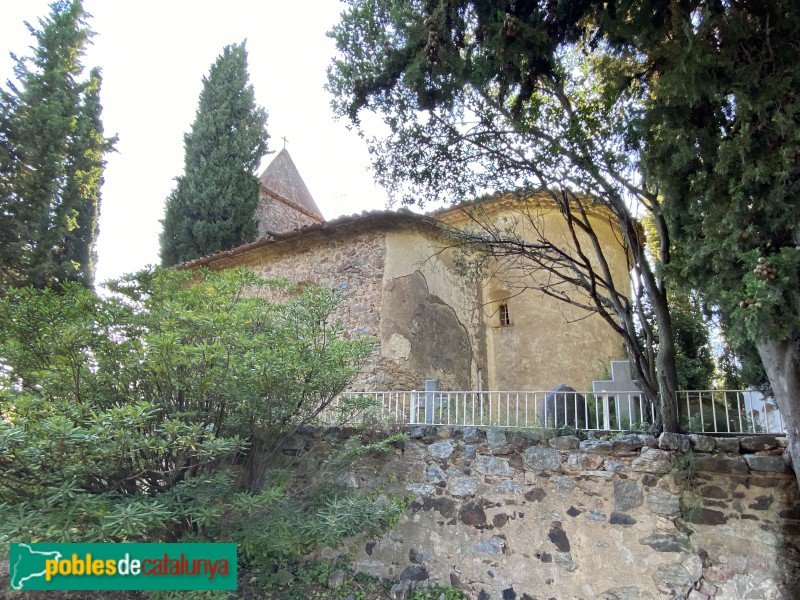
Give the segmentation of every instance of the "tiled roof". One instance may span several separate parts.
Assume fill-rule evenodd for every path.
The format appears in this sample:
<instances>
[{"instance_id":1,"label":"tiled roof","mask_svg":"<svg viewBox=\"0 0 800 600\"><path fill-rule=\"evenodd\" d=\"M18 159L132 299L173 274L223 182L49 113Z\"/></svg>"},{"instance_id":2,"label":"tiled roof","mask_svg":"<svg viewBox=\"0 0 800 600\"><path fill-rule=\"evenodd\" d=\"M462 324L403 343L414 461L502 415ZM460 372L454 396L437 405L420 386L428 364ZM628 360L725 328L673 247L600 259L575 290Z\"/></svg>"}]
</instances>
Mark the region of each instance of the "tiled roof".
<instances>
[{"instance_id":1,"label":"tiled roof","mask_svg":"<svg viewBox=\"0 0 800 600\"><path fill-rule=\"evenodd\" d=\"M426 215L422 215L406 211L393 211L385 210L367 212L340 217L333 220L312 225L283 233L273 233L254 242L237 247L230 250L218 252L175 265L176 269L192 269L216 263L224 268L238 256L264 247L294 239L312 235L316 233L326 235L351 227L395 227L416 224L424 227L439 228L436 220Z\"/></svg>"}]
</instances>

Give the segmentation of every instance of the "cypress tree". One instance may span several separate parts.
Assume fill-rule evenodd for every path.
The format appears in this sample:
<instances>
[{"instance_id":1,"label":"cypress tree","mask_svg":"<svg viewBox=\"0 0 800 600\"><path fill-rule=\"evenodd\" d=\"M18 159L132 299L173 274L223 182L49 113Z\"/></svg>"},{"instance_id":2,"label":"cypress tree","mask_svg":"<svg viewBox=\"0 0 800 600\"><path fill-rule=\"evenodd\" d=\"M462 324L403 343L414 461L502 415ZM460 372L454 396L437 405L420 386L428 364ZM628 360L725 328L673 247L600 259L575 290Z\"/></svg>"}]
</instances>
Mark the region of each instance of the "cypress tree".
<instances>
[{"instance_id":1,"label":"cypress tree","mask_svg":"<svg viewBox=\"0 0 800 600\"><path fill-rule=\"evenodd\" d=\"M185 135L185 161L184 174L176 179L177 185L167 199L161 237L161 262L167 266L253 241L258 233L255 215L260 187L259 181L253 173L260 159L267 152L266 111L255 104L254 93L247 70L247 55L244 43L226 46L211 68L208 77L204 77L196 116L190 132Z\"/></svg>"},{"instance_id":2,"label":"cypress tree","mask_svg":"<svg viewBox=\"0 0 800 600\"><path fill-rule=\"evenodd\" d=\"M38 43L31 58L14 58L16 83L8 83L7 89L0 90L0 212L0 239L3 243L0 285L9 286L30 285L41 288L67 281L76 281L88 287L92 285L94 276L93 254L96 237L104 154L112 149L115 139L102 136L99 70L93 70L89 79L84 79L82 60L93 33L86 23L87 15L80 0L62 0L51 5L51 15L39 21L40 29L25 24Z\"/></svg>"}]
</instances>

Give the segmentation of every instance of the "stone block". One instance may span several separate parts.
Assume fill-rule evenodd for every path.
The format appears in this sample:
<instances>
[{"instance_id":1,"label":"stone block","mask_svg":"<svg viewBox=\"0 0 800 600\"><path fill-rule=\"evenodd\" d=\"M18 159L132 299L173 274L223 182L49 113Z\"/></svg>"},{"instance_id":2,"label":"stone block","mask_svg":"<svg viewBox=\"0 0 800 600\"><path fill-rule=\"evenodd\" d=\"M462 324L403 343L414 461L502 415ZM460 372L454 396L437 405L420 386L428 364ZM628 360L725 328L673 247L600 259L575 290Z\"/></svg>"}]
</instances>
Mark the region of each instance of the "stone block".
<instances>
[{"instance_id":1,"label":"stone block","mask_svg":"<svg viewBox=\"0 0 800 600\"><path fill-rule=\"evenodd\" d=\"M590 470L597 470L601 468L605 461L603 457L598 455L590 455L580 452L569 452L565 465L566 470L572 472Z\"/></svg>"},{"instance_id":2,"label":"stone block","mask_svg":"<svg viewBox=\"0 0 800 600\"><path fill-rule=\"evenodd\" d=\"M446 439L432 443L428 448L428 453L431 458L441 460L449 458L453 453L455 446L452 440Z\"/></svg>"},{"instance_id":3,"label":"stone block","mask_svg":"<svg viewBox=\"0 0 800 600\"><path fill-rule=\"evenodd\" d=\"M338 589L344 585L346 574L343 570L337 570L332 572L329 576L327 585L331 589Z\"/></svg>"},{"instance_id":4,"label":"stone block","mask_svg":"<svg viewBox=\"0 0 800 600\"><path fill-rule=\"evenodd\" d=\"M739 438L735 437L717 437L715 440L716 447L718 451L728 453L738 454L740 451L740 447Z\"/></svg>"},{"instance_id":5,"label":"stone block","mask_svg":"<svg viewBox=\"0 0 800 600\"><path fill-rule=\"evenodd\" d=\"M414 581L418 582L427 580L429 578L429 574L427 570L423 565L413 564L405 568L400 575L400 581Z\"/></svg>"},{"instance_id":6,"label":"stone block","mask_svg":"<svg viewBox=\"0 0 800 600\"><path fill-rule=\"evenodd\" d=\"M522 494L523 490L523 485L516 481L504 481L499 483L494 486L494 492L499 493Z\"/></svg>"},{"instance_id":7,"label":"stone block","mask_svg":"<svg viewBox=\"0 0 800 600\"><path fill-rule=\"evenodd\" d=\"M665 474L669 472L671 468L671 456L668 451L655 449L648 447L642 449L640 456L633 460L631 466L632 470L640 472L659 474Z\"/></svg>"},{"instance_id":8,"label":"stone block","mask_svg":"<svg viewBox=\"0 0 800 600\"><path fill-rule=\"evenodd\" d=\"M426 471L426 479L430 482L437 483L446 480L446 473L437 465L429 467Z\"/></svg>"},{"instance_id":9,"label":"stone block","mask_svg":"<svg viewBox=\"0 0 800 600\"><path fill-rule=\"evenodd\" d=\"M650 510L655 513L666 516L676 516L680 514L680 495L663 490L657 489L653 489L648 494L648 499Z\"/></svg>"},{"instance_id":10,"label":"stone block","mask_svg":"<svg viewBox=\"0 0 800 600\"><path fill-rule=\"evenodd\" d=\"M487 444L491 453L494 454L507 454L510 450L505 430L498 428L489 428L486 432Z\"/></svg>"},{"instance_id":11,"label":"stone block","mask_svg":"<svg viewBox=\"0 0 800 600\"><path fill-rule=\"evenodd\" d=\"M777 439L773 436L769 435L758 435L756 436L748 436L739 438L740 446L742 452L747 452L751 453L760 452L777 449L779 446Z\"/></svg>"},{"instance_id":12,"label":"stone block","mask_svg":"<svg viewBox=\"0 0 800 600\"><path fill-rule=\"evenodd\" d=\"M728 519L722 512L716 510L705 508L689 508L684 516L685 520L692 523L703 525L721 525L727 523Z\"/></svg>"},{"instance_id":13,"label":"stone block","mask_svg":"<svg viewBox=\"0 0 800 600\"><path fill-rule=\"evenodd\" d=\"M481 527L486 524L486 514L482 507L476 503L472 502L464 505L459 512L459 521L465 525L473 527Z\"/></svg>"},{"instance_id":14,"label":"stone block","mask_svg":"<svg viewBox=\"0 0 800 600\"><path fill-rule=\"evenodd\" d=\"M751 471L787 473L791 470L782 456L764 456L748 454L749 455L744 455L744 459Z\"/></svg>"},{"instance_id":15,"label":"stone block","mask_svg":"<svg viewBox=\"0 0 800 600\"><path fill-rule=\"evenodd\" d=\"M449 494L455 497L464 497L474 495L477 490L478 482L477 477L463 476L461 477L453 477L448 480L447 487Z\"/></svg>"},{"instance_id":16,"label":"stone block","mask_svg":"<svg viewBox=\"0 0 800 600\"><path fill-rule=\"evenodd\" d=\"M492 456L482 455L478 455L475 459L472 466L476 471L484 475L499 477L509 477L513 476L513 471L510 466L507 459Z\"/></svg>"},{"instance_id":17,"label":"stone block","mask_svg":"<svg viewBox=\"0 0 800 600\"><path fill-rule=\"evenodd\" d=\"M480 442L480 437L479 430L475 427L464 427L462 431L462 437L463 441L467 444L476 444Z\"/></svg>"},{"instance_id":18,"label":"stone block","mask_svg":"<svg viewBox=\"0 0 800 600\"><path fill-rule=\"evenodd\" d=\"M713 452L716 448L716 442L714 437L697 434L690 434L689 436L692 449L696 452L708 453Z\"/></svg>"},{"instance_id":19,"label":"stone block","mask_svg":"<svg viewBox=\"0 0 800 600\"><path fill-rule=\"evenodd\" d=\"M586 512L586 519L590 521L594 521L598 522L600 521L604 521L608 518L605 513L599 509L591 509Z\"/></svg>"},{"instance_id":20,"label":"stone block","mask_svg":"<svg viewBox=\"0 0 800 600\"><path fill-rule=\"evenodd\" d=\"M725 454L717 454L715 455L702 455L694 457L694 468L696 471L731 474L740 474L745 475L749 472L747 464L742 456L732 456Z\"/></svg>"},{"instance_id":21,"label":"stone block","mask_svg":"<svg viewBox=\"0 0 800 600\"><path fill-rule=\"evenodd\" d=\"M693 582L690 578L688 571L681 565L665 565L658 568L653 576L654 581L659 590L666 592L673 590L679 590L687 586L691 586ZM663 587L666 585L666 589Z\"/></svg>"},{"instance_id":22,"label":"stone block","mask_svg":"<svg viewBox=\"0 0 800 600\"><path fill-rule=\"evenodd\" d=\"M691 448L691 443L689 437L683 434L667 432L663 432L658 439L658 445L660 449L680 452L685 453L689 452Z\"/></svg>"},{"instance_id":23,"label":"stone block","mask_svg":"<svg viewBox=\"0 0 800 600\"><path fill-rule=\"evenodd\" d=\"M411 441L405 443L403 451L403 456L404 460L424 460L426 457L426 449L424 445L417 442L409 442Z\"/></svg>"},{"instance_id":24,"label":"stone block","mask_svg":"<svg viewBox=\"0 0 800 600\"><path fill-rule=\"evenodd\" d=\"M439 439L450 439L453 435L454 428L450 426L438 426L437 428L436 437Z\"/></svg>"},{"instance_id":25,"label":"stone block","mask_svg":"<svg viewBox=\"0 0 800 600\"><path fill-rule=\"evenodd\" d=\"M638 483L631 481L614 481L614 506L615 510L625 512L642 505L644 500L643 492Z\"/></svg>"},{"instance_id":26,"label":"stone block","mask_svg":"<svg viewBox=\"0 0 800 600\"><path fill-rule=\"evenodd\" d=\"M709 596L714 596L717 591L717 586L705 581L701 581L699 586L698 591Z\"/></svg>"},{"instance_id":27,"label":"stone block","mask_svg":"<svg viewBox=\"0 0 800 600\"><path fill-rule=\"evenodd\" d=\"M564 451L569 450L574 450L578 449L580 445L580 439L576 436L559 436L561 437L556 437L549 440L549 446L555 449Z\"/></svg>"},{"instance_id":28,"label":"stone block","mask_svg":"<svg viewBox=\"0 0 800 600\"><path fill-rule=\"evenodd\" d=\"M613 525L634 525L638 522L636 519L625 513L617 512L612 512L609 523Z\"/></svg>"},{"instance_id":29,"label":"stone block","mask_svg":"<svg viewBox=\"0 0 800 600\"><path fill-rule=\"evenodd\" d=\"M559 476L556 480L556 491L559 496L563 497L567 497L575 488L575 484L574 480L570 477L566 476Z\"/></svg>"},{"instance_id":30,"label":"stone block","mask_svg":"<svg viewBox=\"0 0 800 600\"><path fill-rule=\"evenodd\" d=\"M523 457L524 464L526 468L534 470L548 470L553 471L560 470L561 466L561 455L558 450L541 446L532 446L525 450Z\"/></svg>"},{"instance_id":31,"label":"stone block","mask_svg":"<svg viewBox=\"0 0 800 600\"><path fill-rule=\"evenodd\" d=\"M688 537L661 533L648 536L639 540L640 544L649 546L654 550L658 552L665 552L669 553L678 552L688 552L692 549Z\"/></svg>"},{"instance_id":32,"label":"stone block","mask_svg":"<svg viewBox=\"0 0 800 600\"><path fill-rule=\"evenodd\" d=\"M497 556L498 554L502 554L505 548L505 542L502 538L494 536L486 540L483 540L471 548L471 552L476 553L484 553L493 556Z\"/></svg>"},{"instance_id":33,"label":"stone block","mask_svg":"<svg viewBox=\"0 0 800 600\"><path fill-rule=\"evenodd\" d=\"M434 493L436 489L433 485L429 484L419 483L414 484L410 484L406 486L406 490L410 492L415 495L430 495Z\"/></svg>"},{"instance_id":34,"label":"stone block","mask_svg":"<svg viewBox=\"0 0 800 600\"><path fill-rule=\"evenodd\" d=\"M594 454L607 455L613 453L613 444L611 441L599 440L585 440L580 443L580 450L585 453Z\"/></svg>"},{"instance_id":35,"label":"stone block","mask_svg":"<svg viewBox=\"0 0 800 600\"><path fill-rule=\"evenodd\" d=\"M545 498L547 494L543 488L535 488L525 493L525 499L532 502L533 501L541 502Z\"/></svg>"},{"instance_id":36,"label":"stone block","mask_svg":"<svg viewBox=\"0 0 800 600\"><path fill-rule=\"evenodd\" d=\"M582 471L578 474L582 477L591 477L601 479L611 479L615 476L613 471L597 470L585 470L587 471Z\"/></svg>"},{"instance_id":37,"label":"stone block","mask_svg":"<svg viewBox=\"0 0 800 600\"><path fill-rule=\"evenodd\" d=\"M639 438L643 443L643 445L652 448L658 448L658 440L653 436L649 434L639 434Z\"/></svg>"},{"instance_id":38,"label":"stone block","mask_svg":"<svg viewBox=\"0 0 800 600\"><path fill-rule=\"evenodd\" d=\"M639 435L631 433L632 434L626 434L613 441L613 448L615 452L633 451L638 450L644 446L644 443Z\"/></svg>"},{"instance_id":39,"label":"stone block","mask_svg":"<svg viewBox=\"0 0 800 600\"><path fill-rule=\"evenodd\" d=\"M556 547L561 552L569 552L571 548L571 544L565 531L561 527L560 523L555 523L551 528L548 534L548 538Z\"/></svg>"}]
</instances>

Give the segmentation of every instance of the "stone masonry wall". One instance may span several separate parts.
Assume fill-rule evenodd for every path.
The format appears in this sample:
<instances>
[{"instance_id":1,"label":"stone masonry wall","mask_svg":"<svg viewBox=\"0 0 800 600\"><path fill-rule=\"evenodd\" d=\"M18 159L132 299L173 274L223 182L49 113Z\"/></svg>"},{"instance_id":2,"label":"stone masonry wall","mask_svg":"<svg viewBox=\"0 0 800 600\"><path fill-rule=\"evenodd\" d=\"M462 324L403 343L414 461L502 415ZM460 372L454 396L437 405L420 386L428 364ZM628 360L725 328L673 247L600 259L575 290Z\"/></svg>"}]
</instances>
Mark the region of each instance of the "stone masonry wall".
<instances>
[{"instance_id":1,"label":"stone masonry wall","mask_svg":"<svg viewBox=\"0 0 800 600\"><path fill-rule=\"evenodd\" d=\"M453 585L480 600L582 599L631 600L687 598L691 600L792 599L800 597L800 500L797 483L782 457L785 439L770 437L718 438L664 434L659 438L631 433L609 441L565 437L543 438L540 433L443 427L412 429L408 440L398 444L394 454L367 457L338 478L339 485L361 491L376 490L415 498L395 529L375 539L353 541L356 547L345 548L360 570L392 581L394 598L404 599L412 588L434 583ZM331 441L320 441L309 456L309 465L324 461Z\"/></svg>"},{"instance_id":2,"label":"stone masonry wall","mask_svg":"<svg viewBox=\"0 0 800 600\"><path fill-rule=\"evenodd\" d=\"M297 238L284 243L266 247L242 263L254 269L257 274L266 278L287 278L294 283L306 282L337 289L343 294L344 298L334 317L342 322L345 337L378 336L380 322L383 266L386 252L383 232L359 231L343 235L321 236L317 239ZM381 366L380 351L378 347L353 384L353 389L383 389L381 379L385 370Z\"/></svg>"},{"instance_id":3,"label":"stone masonry wall","mask_svg":"<svg viewBox=\"0 0 800 600\"><path fill-rule=\"evenodd\" d=\"M301 211L282 201L276 199L262 189L255 216L258 223L258 238L263 238L272 233L283 233L318 223L319 222Z\"/></svg>"}]
</instances>

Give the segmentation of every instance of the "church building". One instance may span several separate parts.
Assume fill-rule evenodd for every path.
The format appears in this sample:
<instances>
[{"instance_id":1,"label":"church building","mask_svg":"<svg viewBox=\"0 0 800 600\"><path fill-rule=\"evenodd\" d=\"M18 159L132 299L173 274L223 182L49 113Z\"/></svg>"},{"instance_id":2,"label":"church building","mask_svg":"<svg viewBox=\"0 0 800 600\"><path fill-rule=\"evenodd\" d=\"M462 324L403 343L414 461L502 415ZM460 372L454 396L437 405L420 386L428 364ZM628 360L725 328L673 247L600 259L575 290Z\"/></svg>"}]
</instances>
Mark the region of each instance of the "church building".
<instances>
[{"instance_id":1,"label":"church building","mask_svg":"<svg viewBox=\"0 0 800 600\"><path fill-rule=\"evenodd\" d=\"M339 289L345 297L336 314L348 336L372 336L378 342L371 358L351 388L355 391L424 390L424 380L437 379L441 390L548 390L563 382L579 390L590 390L592 381L608 370L609 361L626 357L622 340L601 317L524 287L525 277L531 277L522 266L494 270L490 277L478 278L465 271L459 250L453 249L446 230L462 227L471 221L470 211L478 208L485 217L514 224L520 237L533 236L519 216L535 214L539 231L567 240L562 218L547 195L503 196L423 215L404 211L377 211L325 221L287 151L283 148L261 175L262 190L257 213L260 240L182 264L182 268L224 269L244 265L265 277L284 277L296 283L306 282ZM593 222L618 289L628 289L628 259L611 222L599 214Z\"/></svg>"}]
</instances>

